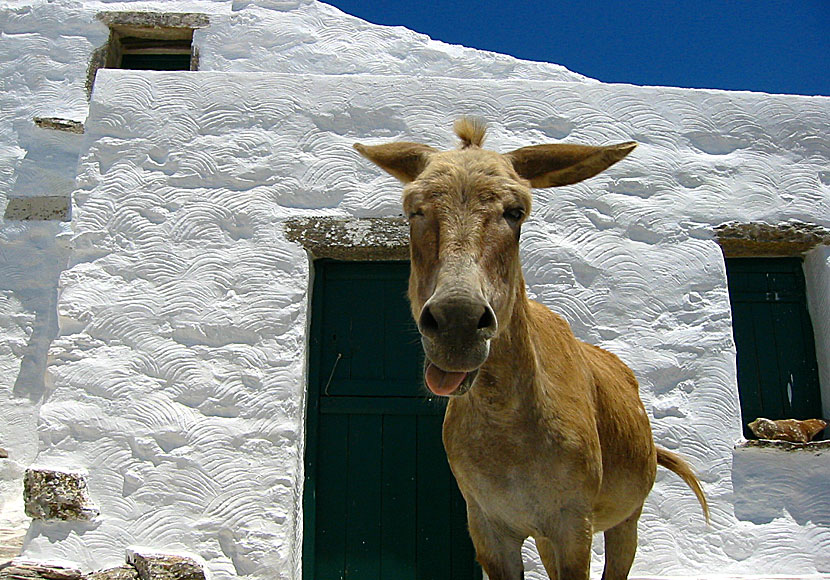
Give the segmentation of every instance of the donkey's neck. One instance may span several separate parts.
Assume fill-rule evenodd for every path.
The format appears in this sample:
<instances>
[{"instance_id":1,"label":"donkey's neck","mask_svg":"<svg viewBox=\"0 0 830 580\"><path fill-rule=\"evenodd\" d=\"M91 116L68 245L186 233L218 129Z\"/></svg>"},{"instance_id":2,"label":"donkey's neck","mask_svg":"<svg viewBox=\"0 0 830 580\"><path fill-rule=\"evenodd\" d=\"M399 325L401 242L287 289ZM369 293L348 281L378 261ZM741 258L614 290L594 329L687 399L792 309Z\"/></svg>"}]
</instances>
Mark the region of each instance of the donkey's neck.
<instances>
[{"instance_id":1,"label":"donkey's neck","mask_svg":"<svg viewBox=\"0 0 830 580\"><path fill-rule=\"evenodd\" d=\"M483 402L498 406L516 406L521 404L532 395L532 386L537 370L536 354L533 345L530 304L524 290L523 280L517 294L511 314L503 323L497 337L492 340L490 354L486 362L479 371L479 378L468 396Z\"/></svg>"}]
</instances>

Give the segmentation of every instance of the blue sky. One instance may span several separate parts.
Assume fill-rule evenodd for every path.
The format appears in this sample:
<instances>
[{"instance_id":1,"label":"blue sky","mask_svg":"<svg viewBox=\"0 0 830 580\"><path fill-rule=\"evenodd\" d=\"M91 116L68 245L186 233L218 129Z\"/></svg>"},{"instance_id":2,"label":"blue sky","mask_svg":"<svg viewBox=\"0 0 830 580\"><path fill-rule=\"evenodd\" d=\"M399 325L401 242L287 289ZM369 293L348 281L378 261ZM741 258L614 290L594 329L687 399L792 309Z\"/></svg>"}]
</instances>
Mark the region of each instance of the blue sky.
<instances>
[{"instance_id":1,"label":"blue sky","mask_svg":"<svg viewBox=\"0 0 830 580\"><path fill-rule=\"evenodd\" d=\"M378 24L401 25L442 41L509 54L526 59L558 63L578 73L607 82L756 91L830 96L830 0L652 0L602 1L550 0L543 2L531 0L324 0L348 13Z\"/></svg>"}]
</instances>

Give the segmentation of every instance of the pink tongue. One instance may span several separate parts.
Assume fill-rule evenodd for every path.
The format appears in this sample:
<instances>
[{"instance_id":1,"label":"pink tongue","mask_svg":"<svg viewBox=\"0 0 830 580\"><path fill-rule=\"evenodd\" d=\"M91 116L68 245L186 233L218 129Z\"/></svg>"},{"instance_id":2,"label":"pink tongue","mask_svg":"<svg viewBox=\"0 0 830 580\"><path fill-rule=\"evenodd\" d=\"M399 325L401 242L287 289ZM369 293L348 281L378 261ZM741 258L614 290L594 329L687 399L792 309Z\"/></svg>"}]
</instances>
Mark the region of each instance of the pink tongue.
<instances>
[{"instance_id":1,"label":"pink tongue","mask_svg":"<svg viewBox=\"0 0 830 580\"><path fill-rule=\"evenodd\" d=\"M468 373L464 372L446 372L431 363L427 366L425 377L427 385L432 392L438 395L444 396L449 395L456 390L465 378Z\"/></svg>"}]
</instances>

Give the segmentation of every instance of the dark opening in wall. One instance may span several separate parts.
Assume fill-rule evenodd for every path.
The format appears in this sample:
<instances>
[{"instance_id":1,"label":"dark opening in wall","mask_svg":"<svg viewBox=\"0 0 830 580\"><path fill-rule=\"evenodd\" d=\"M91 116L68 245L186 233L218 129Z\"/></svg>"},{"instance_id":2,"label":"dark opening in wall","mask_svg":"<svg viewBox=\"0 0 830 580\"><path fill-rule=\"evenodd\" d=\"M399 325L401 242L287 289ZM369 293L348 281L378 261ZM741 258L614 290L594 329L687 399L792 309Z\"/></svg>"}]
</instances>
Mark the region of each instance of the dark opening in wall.
<instances>
[{"instance_id":1,"label":"dark opening in wall","mask_svg":"<svg viewBox=\"0 0 830 580\"><path fill-rule=\"evenodd\" d=\"M737 377L745 436L751 439L753 435L746 425L760 417L771 419L814 419L822 417L822 403L813 327L808 309L802 261L801 257L779 257L775 258L725 258L732 315L733 331L737 352Z\"/></svg>"},{"instance_id":2,"label":"dark opening in wall","mask_svg":"<svg viewBox=\"0 0 830 580\"><path fill-rule=\"evenodd\" d=\"M192 70L192 30L182 30L181 33L188 33L186 38L149 38L137 36L124 36L120 33L113 31L113 41L118 43L117 49L113 51L115 57L120 56L120 61L107 68L116 68L140 70Z\"/></svg>"}]
</instances>

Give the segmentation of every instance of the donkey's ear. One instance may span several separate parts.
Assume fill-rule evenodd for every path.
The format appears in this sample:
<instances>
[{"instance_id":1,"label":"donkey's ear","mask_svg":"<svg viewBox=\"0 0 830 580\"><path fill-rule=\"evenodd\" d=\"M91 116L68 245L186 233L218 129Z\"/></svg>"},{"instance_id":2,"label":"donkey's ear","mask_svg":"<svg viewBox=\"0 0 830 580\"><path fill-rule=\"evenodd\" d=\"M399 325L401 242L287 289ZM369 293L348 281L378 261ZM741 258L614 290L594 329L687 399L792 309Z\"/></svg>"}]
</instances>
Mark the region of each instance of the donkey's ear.
<instances>
[{"instance_id":1,"label":"donkey's ear","mask_svg":"<svg viewBox=\"0 0 830 580\"><path fill-rule=\"evenodd\" d=\"M408 183L414 180L423 170L429 160L429 156L438 150L426 145L406 142L395 142L387 144L374 146L367 146L357 143L353 147L362 155L404 183Z\"/></svg>"},{"instance_id":2,"label":"donkey's ear","mask_svg":"<svg viewBox=\"0 0 830 580\"><path fill-rule=\"evenodd\" d=\"M567 144L555 144L531 146L518 149L505 155L520 176L530 181L532 187L542 188L574 184L598 174L626 156L638 145L634 141L607 146L590 146Z\"/></svg>"}]
</instances>

